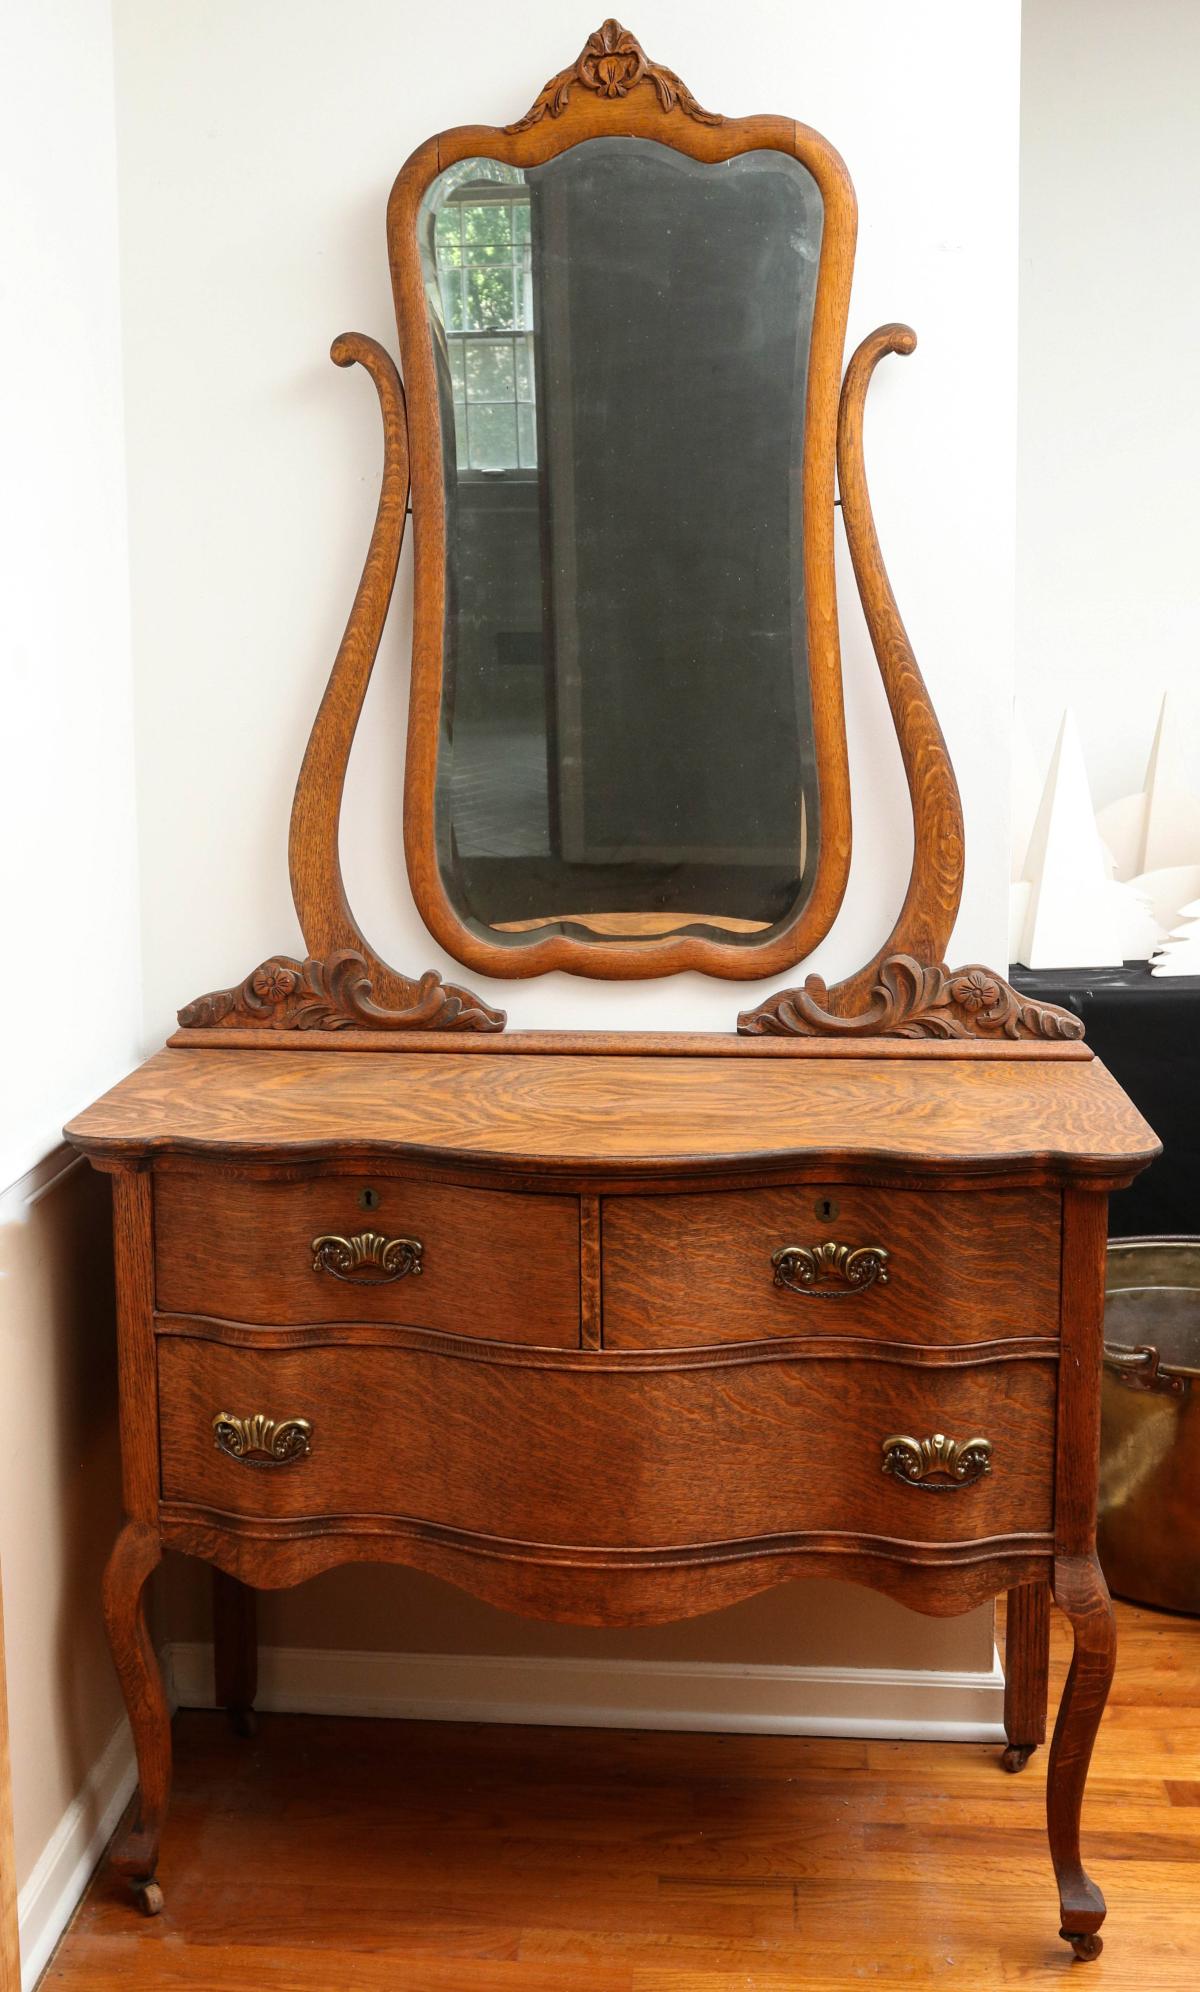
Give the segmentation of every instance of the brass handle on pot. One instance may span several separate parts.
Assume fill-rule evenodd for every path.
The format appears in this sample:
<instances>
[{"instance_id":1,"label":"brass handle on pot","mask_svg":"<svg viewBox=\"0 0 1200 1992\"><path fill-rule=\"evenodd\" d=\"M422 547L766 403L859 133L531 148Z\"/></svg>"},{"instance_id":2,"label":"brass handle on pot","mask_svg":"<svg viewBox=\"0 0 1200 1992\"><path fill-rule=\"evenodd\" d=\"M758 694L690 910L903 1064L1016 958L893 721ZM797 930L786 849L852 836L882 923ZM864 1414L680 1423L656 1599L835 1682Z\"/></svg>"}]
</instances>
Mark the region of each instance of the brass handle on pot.
<instances>
[{"instance_id":1,"label":"brass handle on pot","mask_svg":"<svg viewBox=\"0 0 1200 1992\"><path fill-rule=\"evenodd\" d=\"M1125 1387L1146 1392L1181 1396L1185 1394L1193 1377L1200 1372L1182 1367L1170 1367L1163 1364L1158 1349L1146 1344L1131 1348L1105 1344L1103 1366Z\"/></svg>"},{"instance_id":2,"label":"brass handle on pot","mask_svg":"<svg viewBox=\"0 0 1200 1992\"><path fill-rule=\"evenodd\" d=\"M925 1491L950 1491L973 1484L991 1471L992 1442L981 1436L960 1443L938 1432L928 1438L917 1440L902 1434L893 1435L882 1442L882 1470L903 1482Z\"/></svg>"},{"instance_id":3,"label":"brass handle on pot","mask_svg":"<svg viewBox=\"0 0 1200 1992\"><path fill-rule=\"evenodd\" d=\"M875 1244L854 1247L831 1240L812 1247L790 1245L782 1247L772 1255L775 1285L804 1296L835 1300L863 1291L876 1284L888 1284L888 1250Z\"/></svg>"},{"instance_id":4,"label":"brass handle on pot","mask_svg":"<svg viewBox=\"0 0 1200 1992\"><path fill-rule=\"evenodd\" d=\"M312 1240L312 1271L326 1273L352 1284L379 1285L422 1273L423 1246L420 1240L406 1237L389 1238L373 1230L350 1235L322 1234Z\"/></svg>"},{"instance_id":5,"label":"brass handle on pot","mask_svg":"<svg viewBox=\"0 0 1200 1992\"><path fill-rule=\"evenodd\" d=\"M286 1465L308 1456L311 1450L312 1423L302 1417L276 1421L260 1413L243 1418L222 1410L213 1417L212 1424L216 1449L241 1464L261 1467Z\"/></svg>"}]
</instances>

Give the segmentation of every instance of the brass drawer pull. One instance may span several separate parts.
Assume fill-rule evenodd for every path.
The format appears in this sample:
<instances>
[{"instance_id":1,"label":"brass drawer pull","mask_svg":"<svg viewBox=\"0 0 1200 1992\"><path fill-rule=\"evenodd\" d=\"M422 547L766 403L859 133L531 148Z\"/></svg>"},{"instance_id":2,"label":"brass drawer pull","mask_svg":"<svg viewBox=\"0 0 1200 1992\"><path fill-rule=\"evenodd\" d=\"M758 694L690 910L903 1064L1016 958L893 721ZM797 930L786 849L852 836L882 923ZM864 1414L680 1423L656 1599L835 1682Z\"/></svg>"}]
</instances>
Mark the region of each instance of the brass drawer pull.
<instances>
[{"instance_id":1,"label":"brass drawer pull","mask_svg":"<svg viewBox=\"0 0 1200 1992\"><path fill-rule=\"evenodd\" d=\"M892 1435L882 1443L882 1471L923 1491L950 1491L973 1484L991 1471L991 1442L985 1438L975 1437L961 1443L936 1432L933 1436L919 1441L905 1435Z\"/></svg>"},{"instance_id":2,"label":"brass drawer pull","mask_svg":"<svg viewBox=\"0 0 1200 1992\"><path fill-rule=\"evenodd\" d=\"M888 1284L888 1250L878 1245L849 1246L831 1240L813 1247L790 1245L782 1247L773 1254L774 1284L799 1294L822 1299L840 1299L878 1284Z\"/></svg>"},{"instance_id":3,"label":"brass drawer pull","mask_svg":"<svg viewBox=\"0 0 1200 1992\"><path fill-rule=\"evenodd\" d=\"M277 1421L259 1413L243 1419L222 1410L212 1420L216 1449L242 1464L256 1467L285 1465L306 1457L311 1451L311 1424L307 1419L297 1418Z\"/></svg>"},{"instance_id":4,"label":"brass drawer pull","mask_svg":"<svg viewBox=\"0 0 1200 1992\"><path fill-rule=\"evenodd\" d=\"M349 1235L323 1234L312 1240L313 1272L326 1272L351 1284L379 1285L422 1273L423 1246L420 1240L404 1237L388 1238L372 1230Z\"/></svg>"}]
</instances>

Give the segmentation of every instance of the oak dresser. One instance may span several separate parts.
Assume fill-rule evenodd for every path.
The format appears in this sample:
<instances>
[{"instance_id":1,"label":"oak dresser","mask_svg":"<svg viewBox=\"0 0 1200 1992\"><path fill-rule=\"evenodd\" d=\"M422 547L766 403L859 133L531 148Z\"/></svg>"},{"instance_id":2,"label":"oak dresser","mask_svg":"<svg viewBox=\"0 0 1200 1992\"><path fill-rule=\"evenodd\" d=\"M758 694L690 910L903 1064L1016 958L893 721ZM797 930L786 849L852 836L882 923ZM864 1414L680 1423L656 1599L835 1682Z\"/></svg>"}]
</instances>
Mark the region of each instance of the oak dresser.
<instances>
[{"instance_id":1,"label":"oak dresser","mask_svg":"<svg viewBox=\"0 0 1200 1992\"><path fill-rule=\"evenodd\" d=\"M1008 1593L1005 1768L1018 1771L1044 1736L1050 1594L1072 1621L1076 1647L1048 1766L1049 1827L1064 1937L1081 1959L1097 1955L1105 1903L1079 1861L1083 1785L1114 1662L1112 1614L1094 1551L1107 1196L1154 1157L1155 1137L1084 1043L1078 1018L1022 995L982 963L946 964L963 887L964 817L951 759L883 563L863 463L864 402L879 362L917 346L909 326L882 324L843 362L856 232L855 191L834 146L791 116L724 117L610 18L511 125L461 125L423 141L399 172L388 205L388 248L402 370L375 338L342 334L331 357L370 376L383 424L381 495L361 579L299 774L287 856L304 957L279 954L184 1006L170 1045L69 1125L68 1136L114 1179L125 1521L105 1577L106 1624L136 1743L141 1795L113 1858L151 1913L170 1776L169 1712L144 1613L145 1582L170 1547L214 1568L218 1697L245 1726L255 1697L254 1593L350 1561L411 1563L515 1612L611 1627L685 1619L803 1574L844 1577L940 1615ZM346 897L338 842L342 797L411 512L415 558L403 848L412 905L449 964L510 988L550 970L611 981L696 974L759 985L726 1035L507 1033L505 1013L475 989L394 968L365 936ZM839 980L775 986L832 935L850 874L853 836L834 561L838 511L912 806L913 859L903 900L876 954ZM658 1014L686 1023L675 983Z\"/></svg>"},{"instance_id":2,"label":"oak dresser","mask_svg":"<svg viewBox=\"0 0 1200 1992\"><path fill-rule=\"evenodd\" d=\"M958 1613L1006 1589L1031 1627L1027 1672L1009 1680L1009 1745L1026 1754L1042 1737L1046 1702L1035 1624L1049 1585L1074 1624L1078 1649L1050 1762L1051 1838L1066 1931L1085 1948L1104 1911L1079 1862L1082 1784L1112 1665L1111 1615L1093 1555L1106 1198L1153 1156L1155 1140L1098 1061L1077 1044L991 1059L976 1046L805 1046L667 1038L585 1055L478 1040L469 1052L434 1040L418 1052L165 1049L70 1126L69 1135L115 1182L126 1525L108 1573L105 1610L138 1746L141 1808L118 1859L138 1888L152 1890L171 1762L167 1706L143 1619L142 1588L166 1546L199 1556L251 1587L283 1586L347 1560L409 1562L517 1612L600 1625L652 1624L710 1610L791 1576L844 1575L931 1613Z\"/></svg>"}]
</instances>

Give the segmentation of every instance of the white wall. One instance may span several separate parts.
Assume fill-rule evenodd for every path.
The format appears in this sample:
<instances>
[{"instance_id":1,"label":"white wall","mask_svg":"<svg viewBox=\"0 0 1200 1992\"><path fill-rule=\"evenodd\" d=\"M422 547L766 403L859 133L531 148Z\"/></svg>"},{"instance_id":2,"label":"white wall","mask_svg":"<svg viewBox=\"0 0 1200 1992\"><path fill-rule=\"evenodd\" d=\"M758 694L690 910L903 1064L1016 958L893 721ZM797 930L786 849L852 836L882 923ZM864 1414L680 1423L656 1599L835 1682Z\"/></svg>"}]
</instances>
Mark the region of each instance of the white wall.
<instances>
[{"instance_id":1,"label":"white wall","mask_svg":"<svg viewBox=\"0 0 1200 1992\"><path fill-rule=\"evenodd\" d=\"M596 24L589 8L461 0L452 15L395 0L172 0L115 1L148 1046L160 1040L181 1001L241 977L268 952L299 945L285 873L290 789L360 570L378 491L380 428L371 383L335 370L326 356L333 335L354 328L396 343L384 248L384 200L397 167L430 131L470 118L500 123L520 113ZM1012 642L1018 17L1016 0L978 9L943 0L899 10L888 0L832 8L825 0L744 0L735 21L717 0L642 0L633 26L650 52L678 68L703 102L734 114L777 108L816 124L844 151L858 188L863 221L850 342L889 317L908 318L922 339L914 359L888 361L874 386L867 438L882 542L959 771L968 807L968 887L955 953L1004 962L1007 742ZM411 589L408 556L351 769L343 854L350 895L367 933L399 967L462 973L427 937L407 895L399 804ZM842 596L855 788L856 863L842 920L811 966L829 975L858 966L885 936L907 880L903 780L849 575ZM509 1009L511 1024L726 1027L761 987L700 979L614 986L558 976L509 985L468 978Z\"/></svg>"},{"instance_id":2,"label":"white wall","mask_svg":"<svg viewBox=\"0 0 1200 1992\"><path fill-rule=\"evenodd\" d=\"M7 1415L0 1458L0 1566L3 1572L18 1882L27 1986L42 1963L129 1786L131 1750L101 1627L98 1580L120 1518L108 1186L61 1147L61 1122L135 1063L141 1036L141 981L118 284L116 152L109 0L39 0L35 7L0 7L0 200L5 236L0 271L0 420L4 465L0 526L0 656L4 709L0 815L0 896L6 945L0 983L0 1393Z\"/></svg>"},{"instance_id":3,"label":"white wall","mask_svg":"<svg viewBox=\"0 0 1200 1992\"><path fill-rule=\"evenodd\" d=\"M1200 589L1197 585L1197 464L1200 460L1200 401L1195 374L1200 275L1196 245L1200 192L1197 92L1200 84L1200 7L1187 0L1024 0L1021 135L1020 421L1018 527L1018 692L1036 744L1047 761L1062 705L1072 702L1079 721L1097 806L1140 787L1163 689L1195 692L1200 664Z\"/></svg>"},{"instance_id":4,"label":"white wall","mask_svg":"<svg viewBox=\"0 0 1200 1992\"><path fill-rule=\"evenodd\" d=\"M0 1190L33 1166L60 1140L63 1120L130 1068L138 1050L141 1006L117 245L117 212L111 36L108 0L44 0L44 5L0 8L0 196L6 227L0 278L0 421L5 469L0 494L0 663L5 684L0 829L6 964L0 983L3 1112L0 1116Z\"/></svg>"}]
</instances>

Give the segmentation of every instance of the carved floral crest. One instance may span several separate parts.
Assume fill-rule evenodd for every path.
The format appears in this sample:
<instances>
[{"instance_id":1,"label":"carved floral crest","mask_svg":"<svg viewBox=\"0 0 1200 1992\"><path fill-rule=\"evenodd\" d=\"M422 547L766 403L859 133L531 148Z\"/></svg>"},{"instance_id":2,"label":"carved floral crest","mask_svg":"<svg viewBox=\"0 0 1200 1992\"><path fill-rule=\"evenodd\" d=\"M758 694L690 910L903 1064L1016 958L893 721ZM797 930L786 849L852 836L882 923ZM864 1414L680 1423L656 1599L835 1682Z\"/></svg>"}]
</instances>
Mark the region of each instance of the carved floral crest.
<instances>
[{"instance_id":1,"label":"carved floral crest","mask_svg":"<svg viewBox=\"0 0 1200 1992\"><path fill-rule=\"evenodd\" d=\"M894 955L882 962L868 1010L851 1016L834 1015L826 1006L827 988L821 977L809 976L801 989L787 989L739 1017L738 1032L749 1035L889 1036L948 1040L974 1037L1074 1041L1084 1037L1083 1020L1065 1009L1024 997L995 972L976 964L954 971L942 964L926 966L910 955Z\"/></svg>"},{"instance_id":2,"label":"carved floral crest","mask_svg":"<svg viewBox=\"0 0 1200 1992\"><path fill-rule=\"evenodd\" d=\"M573 88L577 85L606 99L624 99L644 78L654 86L663 112L669 112L676 106L699 123L713 126L724 121L720 115L703 109L675 72L649 61L637 38L611 16L591 35L574 64L551 78L523 119L506 127L508 133L519 133L541 122L546 116L559 117L566 108Z\"/></svg>"},{"instance_id":3,"label":"carved floral crest","mask_svg":"<svg viewBox=\"0 0 1200 1992\"><path fill-rule=\"evenodd\" d=\"M369 965L360 954L345 949L325 958L295 959L278 955L261 964L238 986L205 994L178 1011L181 1029L252 1028L325 1032L353 1028L383 1030L456 1030L493 1031L503 1029L504 1013L491 1008L465 988L445 983L432 970L419 979L413 1004L404 1010L389 1010L373 1001Z\"/></svg>"}]
</instances>

